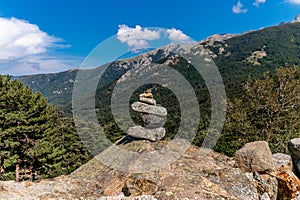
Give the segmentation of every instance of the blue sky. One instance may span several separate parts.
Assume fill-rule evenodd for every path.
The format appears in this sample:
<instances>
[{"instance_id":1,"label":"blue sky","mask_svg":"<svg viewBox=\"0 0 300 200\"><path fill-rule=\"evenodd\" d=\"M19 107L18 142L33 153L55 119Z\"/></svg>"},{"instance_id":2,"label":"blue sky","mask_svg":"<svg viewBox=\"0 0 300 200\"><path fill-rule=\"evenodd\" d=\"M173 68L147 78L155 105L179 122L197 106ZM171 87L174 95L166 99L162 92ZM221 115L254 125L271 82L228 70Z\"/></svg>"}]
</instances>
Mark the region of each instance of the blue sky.
<instances>
[{"instance_id":1,"label":"blue sky","mask_svg":"<svg viewBox=\"0 0 300 200\"><path fill-rule=\"evenodd\" d=\"M293 20L296 15L300 13L300 0L211 0L207 1L201 0L170 1L164 0L154 0L150 1L138 0L119 1L113 0L109 1L91 0L45 0L41 1L31 0L1 0L0 5L0 74L8 73L13 75L44 73L60 71L72 68L78 68L82 61L94 47L109 37L118 33L122 27L132 31L136 30L136 25L140 25L141 31L145 27L161 27L178 31L198 41L217 33L239 33L249 30L254 30Z\"/></svg>"}]
</instances>

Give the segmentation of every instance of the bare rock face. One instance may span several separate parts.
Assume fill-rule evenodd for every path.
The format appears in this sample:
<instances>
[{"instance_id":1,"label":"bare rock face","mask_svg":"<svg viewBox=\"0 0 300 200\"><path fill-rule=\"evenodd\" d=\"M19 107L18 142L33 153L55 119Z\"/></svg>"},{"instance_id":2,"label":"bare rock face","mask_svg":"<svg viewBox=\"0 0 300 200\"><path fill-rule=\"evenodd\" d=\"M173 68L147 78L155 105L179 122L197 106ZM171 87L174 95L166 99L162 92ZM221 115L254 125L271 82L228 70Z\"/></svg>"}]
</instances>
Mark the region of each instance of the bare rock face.
<instances>
[{"instance_id":1,"label":"bare rock face","mask_svg":"<svg viewBox=\"0 0 300 200\"><path fill-rule=\"evenodd\" d=\"M167 112L166 108L152 105L150 105L140 102L134 102L131 106L134 111L141 113L151 114L165 117L166 115L167 117Z\"/></svg>"},{"instance_id":2,"label":"bare rock face","mask_svg":"<svg viewBox=\"0 0 300 200\"><path fill-rule=\"evenodd\" d=\"M165 135L165 129L160 127L161 128L149 129L139 126L133 126L135 127L130 127L128 131L128 135L138 138L147 139L153 141L157 141L162 139Z\"/></svg>"},{"instance_id":3,"label":"bare rock face","mask_svg":"<svg viewBox=\"0 0 300 200\"><path fill-rule=\"evenodd\" d=\"M206 171L205 170L203 176L208 179L216 183L227 191L231 195L237 197L238 199L249 200L259 200L259 195L256 188L254 184L254 180L252 176L252 174L245 174L241 169L237 168L226 168L222 169L218 169ZM237 180L239 180L239 184L237 184Z\"/></svg>"},{"instance_id":4,"label":"bare rock face","mask_svg":"<svg viewBox=\"0 0 300 200\"><path fill-rule=\"evenodd\" d=\"M236 165L240 168L246 172L262 172L271 171L274 167L272 156L268 143L264 141L259 141L257 142L247 143L243 148L239 150L235 153L235 157Z\"/></svg>"}]
</instances>

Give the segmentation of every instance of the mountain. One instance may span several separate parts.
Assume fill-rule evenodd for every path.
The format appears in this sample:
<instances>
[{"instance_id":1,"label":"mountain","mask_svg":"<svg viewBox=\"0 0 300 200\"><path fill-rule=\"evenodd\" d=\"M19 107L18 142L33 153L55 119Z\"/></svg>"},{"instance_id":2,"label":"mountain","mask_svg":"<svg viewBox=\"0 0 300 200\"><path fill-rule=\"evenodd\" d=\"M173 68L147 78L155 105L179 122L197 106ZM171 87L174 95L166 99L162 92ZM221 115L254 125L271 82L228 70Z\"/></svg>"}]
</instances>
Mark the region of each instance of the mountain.
<instances>
[{"instance_id":1,"label":"mountain","mask_svg":"<svg viewBox=\"0 0 300 200\"><path fill-rule=\"evenodd\" d=\"M275 68L300 64L300 23L290 23L281 25L235 35L229 34L215 35L199 42L198 45L204 46L210 52L211 56L218 67L226 84L239 80L243 80L250 74L255 76L259 75L265 71L273 70ZM46 74L23 76L15 77L30 87L35 91L40 91L44 96L48 98L49 102L60 107L67 106L70 102L73 84L76 77L77 69L63 72L51 74ZM131 59L117 61L111 65L118 71L118 67L126 71L141 65L147 60L152 59L152 62L156 62L169 56L167 48L165 47L159 49Z\"/></svg>"},{"instance_id":2,"label":"mountain","mask_svg":"<svg viewBox=\"0 0 300 200\"><path fill-rule=\"evenodd\" d=\"M157 65L162 64L167 65L181 73L190 83L194 89L200 106L201 118L199 129L202 130L208 126L208 122L210 118L210 106L211 104L208 89L202 77L190 63L188 59L176 56L175 52L183 52L189 58L197 58L198 55L211 56L205 59L208 63L212 59L218 68L224 82L226 90L226 94L229 99L242 95L244 91L242 85L249 76L254 77L258 77L267 71L273 73L276 68L281 67L287 67L300 64L300 23L288 23L235 35L228 34L216 35L210 37L194 45L193 47L184 45L172 45L160 48L133 58L116 61L110 64L104 73L98 84L96 95L92 92L89 95L81 97L87 99L96 98L96 103L95 108L99 122L107 131L115 134L108 134L109 139L115 141L124 135L121 130L117 128L112 116L110 104L112 92L119 79L122 80L129 76L130 70L143 69L145 70L150 63ZM58 73L16 77L30 87L35 91L40 91L50 102L64 111L67 115L71 115L71 104L73 87L78 70L69 70L69 71ZM153 88L153 93L159 103L170 111L168 117L166 124L167 133L174 133L178 129L178 125L180 121L180 107L178 101L172 92L166 88L158 85L152 84L139 88L135 91L130 100L132 102L138 98L138 94L142 93L147 87ZM103 67L100 67L90 70L87 70L87 74L95 75L100 73ZM199 138L195 140L195 144L201 144L203 136L199 135ZM90 77L88 82L98 81L96 77ZM175 136L171 134L166 136L168 138ZM133 120L138 119L132 114ZM90 106L86 104L86 109Z\"/></svg>"}]
</instances>

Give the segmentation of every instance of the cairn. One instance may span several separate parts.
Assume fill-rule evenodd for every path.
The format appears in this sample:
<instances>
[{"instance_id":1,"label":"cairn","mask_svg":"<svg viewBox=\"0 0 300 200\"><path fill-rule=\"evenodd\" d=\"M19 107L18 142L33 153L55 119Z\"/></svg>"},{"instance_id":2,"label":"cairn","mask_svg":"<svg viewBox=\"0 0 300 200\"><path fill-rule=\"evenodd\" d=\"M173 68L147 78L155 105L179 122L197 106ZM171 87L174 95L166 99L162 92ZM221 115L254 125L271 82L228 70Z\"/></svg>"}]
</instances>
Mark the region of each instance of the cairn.
<instances>
[{"instance_id":1,"label":"cairn","mask_svg":"<svg viewBox=\"0 0 300 200\"><path fill-rule=\"evenodd\" d=\"M166 108L159 106L156 105L156 101L153 97L152 93L150 89L147 89L145 93L139 95L139 102L135 102L131 105L132 109L136 112L141 113L141 116L142 126L138 126L130 127L128 131L128 135L138 138L147 139L153 141L157 141L162 139L165 135L165 128L163 128L164 125L166 120L167 112Z\"/></svg>"}]
</instances>

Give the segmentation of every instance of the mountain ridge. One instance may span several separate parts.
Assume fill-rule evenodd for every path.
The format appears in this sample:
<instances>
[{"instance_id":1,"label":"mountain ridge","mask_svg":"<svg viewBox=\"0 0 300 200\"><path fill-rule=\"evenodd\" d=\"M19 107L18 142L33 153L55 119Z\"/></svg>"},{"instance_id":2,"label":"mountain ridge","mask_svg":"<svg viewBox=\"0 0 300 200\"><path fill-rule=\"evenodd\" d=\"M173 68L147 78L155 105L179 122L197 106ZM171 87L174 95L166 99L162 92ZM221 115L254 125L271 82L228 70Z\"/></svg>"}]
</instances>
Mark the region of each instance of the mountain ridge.
<instances>
[{"instance_id":1,"label":"mountain ridge","mask_svg":"<svg viewBox=\"0 0 300 200\"><path fill-rule=\"evenodd\" d=\"M282 39L282 33L284 36L290 34L291 29L300 29L300 23L294 23L292 24L287 24L265 28L257 31L252 31L241 34L225 36L220 38L219 35L211 36L206 39L199 42L196 44L203 46L208 51L215 62L224 78L224 74L229 73L229 76L236 74L235 70L245 78L251 73L259 71L266 71L280 66L284 67L291 56L287 56L287 59L282 56L274 62L269 58L269 54L275 54L280 55L285 53L286 48L283 47L288 45L281 45L282 48L273 50L266 45L263 43L267 43L272 34L278 37L268 42L273 44L277 38ZM13 77L20 80L35 91L40 91L43 95L49 99L49 102L61 108L68 106L71 101L72 88L78 69L73 69L66 71L57 73L47 74L32 75ZM136 65L141 65L157 61L169 57L168 50L171 46L166 46L135 57L113 62L112 64L117 70L116 65L120 67L125 66L129 68ZM248 63L244 61L251 56L253 52L262 50L265 46L267 53L266 57L258 59L266 62L260 67L265 69L258 69L254 68L250 69L252 66ZM299 37L296 37L293 45L295 50L297 50L290 55L297 55L299 52ZM298 56L293 56L296 57L297 62L290 62L290 65L299 64L299 60ZM241 65L240 69L245 68L246 73L236 67L237 65ZM270 34L270 36L266 36L262 39L259 39L261 35L265 35ZM228 70L222 66L227 65ZM279 45L284 42L279 40ZM271 67L270 64L273 64L277 66ZM288 29L286 34L284 33L285 29ZM240 57L244 57L242 61ZM251 44L251 41L256 44Z\"/></svg>"}]
</instances>

